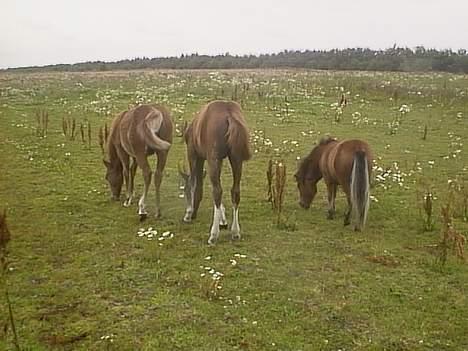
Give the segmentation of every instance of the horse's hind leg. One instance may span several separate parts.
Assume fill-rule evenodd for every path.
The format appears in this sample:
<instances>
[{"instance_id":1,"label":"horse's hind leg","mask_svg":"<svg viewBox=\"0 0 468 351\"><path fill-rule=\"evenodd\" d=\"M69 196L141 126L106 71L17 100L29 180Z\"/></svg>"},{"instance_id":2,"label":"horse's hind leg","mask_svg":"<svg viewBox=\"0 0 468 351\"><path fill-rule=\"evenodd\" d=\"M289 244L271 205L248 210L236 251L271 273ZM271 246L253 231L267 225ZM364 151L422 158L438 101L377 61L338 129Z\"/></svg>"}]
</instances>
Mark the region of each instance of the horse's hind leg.
<instances>
[{"instance_id":1,"label":"horse's hind leg","mask_svg":"<svg viewBox=\"0 0 468 351\"><path fill-rule=\"evenodd\" d=\"M332 183L328 183L330 184L327 184L328 198L328 214L327 218L332 220L335 216L335 201L336 197L337 185Z\"/></svg>"},{"instance_id":2,"label":"horse's hind leg","mask_svg":"<svg viewBox=\"0 0 468 351\"><path fill-rule=\"evenodd\" d=\"M147 215L145 200L150 186L151 180L151 170L145 155L138 155L137 158L137 162L142 170L144 181L144 188L143 193L138 203L138 213L140 216L140 220L146 219Z\"/></svg>"},{"instance_id":3,"label":"horse's hind leg","mask_svg":"<svg viewBox=\"0 0 468 351\"><path fill-rule=\"evenodd\" d=\"M238 210L240 199L240 182L242 174L242 161L230 156L229 158L231 165L233 177L233 184L231 190L231 196L233 207L233 216L231 228L232 236L233 239L240 239L241 235L240 234L240 228L238 216Z\"/></svg>"},{"instance_id":4,"label":"horse's hind leg","mask_svg":"<svg viewBox=\"0 0 468 351\"><path fill-rule=\"evenodd\" d=\"M130 207L134 194L134 180L136 172L137 166L138 166L135 158L131 158L130 160L129 175L129 184L127 194L127 198L124 203L124 206L128 207L129 205Z\"/></svg>"},{"instance_id":5,"label":"horse's hind leg","mask_svg":"<svg viewBox=\"0 0 468 351\"><path fill-rule=\"evenodd\" d=\"M210 232L210 237L208 243L212 245L216 242L219 236L220 224L222 217L222 212L221 208L222 200L222 189L220 181L220 177L222 162L221 160L216 159L214 160L208 160L209 175L212 185L212 194L214 203L214 207L213 220Z\"/></svg>"},{"instance_id":6,"label":"horse's hind leg","mask_svg":"<svg viewBox=\"0 0 468 351\"><path fill-rule=\"evenodd\" d=\"M163 175L163 170L164 170L167 159L168 152L166 151L160 151L158 152L157 153L157 164L155 170L154 178L156 198L156 204L155 217L158 218L161 216L160 207L160 186L162 181Z\"/></svg>"},{"instance_id":7,"label":"horse's hind leg","mask_svg":"<svg viewBox=\"0 0 468 351\"><path fill-rule=\"evenodd\" d=\"M351 218L352 205L351 200L350 187L344 185L343 188L347 198L348 207L346 213L345 211L344 225L346 226L350 224L351 223L350 216Z\"/></svg>"}]
</instances>

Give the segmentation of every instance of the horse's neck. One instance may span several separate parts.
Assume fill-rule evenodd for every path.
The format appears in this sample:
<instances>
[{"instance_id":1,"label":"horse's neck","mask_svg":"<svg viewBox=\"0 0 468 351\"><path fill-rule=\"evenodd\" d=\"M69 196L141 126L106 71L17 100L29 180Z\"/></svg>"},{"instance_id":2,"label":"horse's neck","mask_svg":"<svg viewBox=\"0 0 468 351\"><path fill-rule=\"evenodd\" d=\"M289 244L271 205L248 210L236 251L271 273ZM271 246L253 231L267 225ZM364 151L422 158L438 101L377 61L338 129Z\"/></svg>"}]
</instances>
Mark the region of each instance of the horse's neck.
<instances>
[{"instance_id":1,"label":"horse's neck","mask_svg":"<svg viewBox=\"0 0 468 351\"><path fill-rule=\"evenodd\" d=\"M108 145L108 152L109 160L113 168L114 168L118 167L121 163L117 153L116 147L115 146L111 139Z\"/></svg>"}]
</instances>

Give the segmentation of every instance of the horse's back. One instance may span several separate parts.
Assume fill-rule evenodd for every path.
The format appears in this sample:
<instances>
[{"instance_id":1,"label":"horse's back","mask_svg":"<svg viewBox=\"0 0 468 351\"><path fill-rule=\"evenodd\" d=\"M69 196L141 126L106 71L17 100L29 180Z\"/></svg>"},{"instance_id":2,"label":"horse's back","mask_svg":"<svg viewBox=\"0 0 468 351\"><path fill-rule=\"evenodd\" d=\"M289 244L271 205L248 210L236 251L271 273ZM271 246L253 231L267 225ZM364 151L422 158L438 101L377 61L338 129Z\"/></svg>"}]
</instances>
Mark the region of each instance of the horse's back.
<instances>
[{"instance_id":1,"label":"horse's back","mask_svg":"<svg viewBox=\"0 0 468 351\"><path fill-rule=\"evenodd\" d=\"M128 110L119 115L114 122L116 130L118 134L118 141L121 147L130 155L134 157L138 153L153 153L155 150L147 145L145 138L145 123L147 123L147 117L153 115L158 116L162 116L162 120L158 124L158 130L154 131L160 138L169 143L172 143L172 133L173 127L169 112L164 106L158 105L143 104Z\"/></svg>"},{"instance_id":2,"label":"horse's back","mask_svg":"<svg viewBox=\"0 0 468 351\"><path fill-rule=\"evenodd\" d=\"M373 156L368 143L362 140L354 139L348 139L340 142L336 145L336 149L335 154L336 154L333 158L333 166L337 177L340 181L342 183L349 181L352 170L355 157L357 152L363 152L366 156L368 167L369 175L371 170L372 164L371 164Z\"/></svg>"},{"instance_id":3,"label":"horse's back","mask_svg":"<svg viewBox=\"0 0 468 351\"><path fill-rule=\"evenodd\" d=\"M245 126L245 123L240 106L236 102L217 100L209 103L205 106L195 118L189 129L192 134L192 138L195 149L199 155L205 158L213 158L222 159L226 157L231 153L232 143L229 137L231 132L230 123L239 123ZM248 134L245 136L248 138Z\"/></svg>"}]
</instances>

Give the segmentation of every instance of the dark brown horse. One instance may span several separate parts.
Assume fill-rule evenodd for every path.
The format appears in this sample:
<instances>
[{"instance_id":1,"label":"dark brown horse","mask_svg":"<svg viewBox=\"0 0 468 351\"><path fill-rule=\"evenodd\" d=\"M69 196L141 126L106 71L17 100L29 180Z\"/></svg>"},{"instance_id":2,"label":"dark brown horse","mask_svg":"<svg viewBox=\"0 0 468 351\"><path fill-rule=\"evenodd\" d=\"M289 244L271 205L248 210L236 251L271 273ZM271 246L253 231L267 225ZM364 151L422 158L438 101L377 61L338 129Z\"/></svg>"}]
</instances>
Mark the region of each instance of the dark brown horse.
<instances>
[{"instance_id":1,"label":"dark brown horse","mask_svg":"<svg viewBox=\"0 0 468 351\"><path fill-rule=\"evenodd\" d=\"M205 159L208 164L208 172L212 187L212 193L214 204L214 214L208 244L214 244L218 238L220 225L227 226L225 211L222 201L222 190L220 180L223 159L227 157L230 161L233 177L233 184L231 190L231 196L233 207L233 219L231 229L233 239L240 239L240 229L238 215L238 209L240 198L240 184L243 162L251 158L249 143L249 132L240 107L236 102L226 101L213 101L204 106L189 125L184 133L184 137L187 147L187 154L190 167L190 175L181 172L185 180L185 196L187 204L186 212L183 221L190 222L196 218L203 192L203 172Z\"/></svg>"},{"instance_id":2,"label":"dark brown horse","mask_svg":"<svg viewBox=\"0 0 468 351\"><path fill-rule=\"evenodd\" d=\"M138 212L142 220L147 217L145 201L151 181L151 169L148 163L147 156L156 153L158 161L156 166L154 180L156 192L156 217L160 217L160 187L169 149L172 142L172 132L173 126L169 112L165 107L158 105L141 105L121 113L113 120L106 146L109 160L103 160L107 169L106 178L110 186L113 199L119 200L124 179L126 186L126 199L123 206L130 207L134 192L134 177L138 165L142 170L144 181L144 190L138 204Z\"/></svg>"},{"instance_id":3,"label":"dark brown horse","mask_svg":"<svg viewBox=\"0 0 468 351\"><path fill-rule=\"evenodd\" d=\"M355 231L363 229L366 221L369 204L369 195L372 155L369 145L365 141L357 140L346 140L340 141L330 137L322 139L319 143L301 163L295 176L300 194L300 205L305 208L309 207L317 192L317 182L323 178L327 186L328 194L328 218L332 219L335 215L335 202L337 187L341 186L346 195L348 203L348 210L345 215L344 225L350 224L350 217L352 213Z\"/></svg>"}]
</instances>

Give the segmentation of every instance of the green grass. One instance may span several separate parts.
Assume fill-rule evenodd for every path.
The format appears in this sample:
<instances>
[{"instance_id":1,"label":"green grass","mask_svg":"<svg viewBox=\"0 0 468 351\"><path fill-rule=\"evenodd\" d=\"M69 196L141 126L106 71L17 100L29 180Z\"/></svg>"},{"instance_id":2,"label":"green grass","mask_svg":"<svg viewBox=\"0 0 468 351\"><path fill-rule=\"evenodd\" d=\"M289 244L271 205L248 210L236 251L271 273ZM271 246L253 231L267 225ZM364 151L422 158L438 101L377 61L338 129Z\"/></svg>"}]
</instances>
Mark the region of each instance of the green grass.
<instances>
[{"instance_id":1,"label":"green grass","mask_svg":"<svg viewBox=\"0 0 468 351\"><path fill-rule=\"evenodd\" d=\"M150 71L58 74L0 74L0 207L6 207L12 239L9 249L8 285L21 346L26 350L72 349L89 350L468 350L468 267L451 255L445 266L438 265L432 246L440 241L440 206L449 200L449 179L466 188L468 180L468 160L464 144L468 136L468 77L457 75L294 71ZM242 241L232 242L228 231L223 231L216 247L206 245L212 214L209 181L197 220L191 225L180 224L185 204L180 197L177 163L186 155L180 138L175 138L162 185L162 219L139 223L135 205L130 209L110 200L96 132L118 112L137 102L162 102L170 108L178 126L211 98L232 98L236 90L251 129L254 158L246 164L242 182L240 214ZM318 139L327 134L366 139L374 150L376 161L372 194L377 201L371 204L366 231L357 234L342 225L345 202L342 192L337 200L338 219L326 220L326 194L323 183L310 211L300 210L294 178L297 157L307 154ZM271 205L266 202L266 171L269 158L285 161L288 175L284 211L286 229L277 228ZM93 138L91 148L81 142L79 133L73 142L62 135L62 117L75 117L78 124L90 120ZM422 194L427 187L437 196L434 204L435 230L423 233ZM162 246L137 235L138 229L150 227L176 234ZM46 138L35 136L35 111L40 108L49 110L49 130ZM453 194L455 228L467 234L468 223L463 220L461 190ZM230 216L230 171L226 161L223 177L224 201ZM215 295L209 274L201 276L207 266L224 274ZM350 103L339 116L337 106L343 89ZM13 349L10 332L0 338L0 349ZM1 299L0 325L7 323L5 302ZM392 131L387 124L399 118L402 123ZM137 175L137 191L142 193L141 171ZM378 177L389 167L392 171L383 181ZM411 110L403 115L398 111L404 103ZM153 209L154 193L150 193L149 210ZM427 140L422 140L424 126L428 127Z\"/></svg>"}]
</instances>

